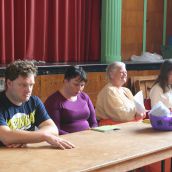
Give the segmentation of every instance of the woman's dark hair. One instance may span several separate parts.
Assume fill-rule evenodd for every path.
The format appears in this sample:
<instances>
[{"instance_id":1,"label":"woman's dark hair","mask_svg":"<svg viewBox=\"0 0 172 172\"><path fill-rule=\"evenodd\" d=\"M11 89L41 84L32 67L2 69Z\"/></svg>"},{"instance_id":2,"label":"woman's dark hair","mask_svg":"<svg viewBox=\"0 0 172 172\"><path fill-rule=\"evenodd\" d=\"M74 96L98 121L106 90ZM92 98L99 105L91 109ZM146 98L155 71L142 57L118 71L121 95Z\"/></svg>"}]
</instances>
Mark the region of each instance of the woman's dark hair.
<instances>
[{"instance_id":1,"label":"woman's dark hair","mask_svg":"<svg viewBox=\"0 0 172 172\"><path fill-rule=\"evenodd\" d=\"M80 78L80 82L81 81L87 82L87 77L86 73L83 69L82 67L78 66L69 66L66 70L64 75L64 79L68 80L78 77Z\"/></svg>"},{"instance_id":2,"label":"woman's dark hair","mask_svg":"<svg viewBox=\"0 0 172 172\"><path fill-rule=\"evenodd\" d=\"M155 84L158 83L159 83L159 84L165 94L166 91L166 87L167 88L169 87L168 82L168 78L169 74L172 70L172 61L170 60L165 60L163 64L161 66L160 70L160 74L155 82Z\"/></svg>"}]
</instances>

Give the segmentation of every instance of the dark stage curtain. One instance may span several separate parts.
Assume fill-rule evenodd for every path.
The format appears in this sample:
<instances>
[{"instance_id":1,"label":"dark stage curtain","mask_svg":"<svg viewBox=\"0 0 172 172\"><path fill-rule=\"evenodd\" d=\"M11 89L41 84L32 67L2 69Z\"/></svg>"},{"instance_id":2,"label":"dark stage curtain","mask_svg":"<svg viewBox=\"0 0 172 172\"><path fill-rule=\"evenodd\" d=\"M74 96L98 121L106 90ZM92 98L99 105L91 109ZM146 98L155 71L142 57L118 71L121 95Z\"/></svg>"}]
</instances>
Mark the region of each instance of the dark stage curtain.
<instances>
[{"instance_id":1,"label":"dark stage curtain","mask_svg":"<svg viewBox=\"0 0 172 172\"><path fill-rule=\"evenodd\" d=\"M0 0L0 63L5 64L17 59L33 59L38 61L53 62L91 62L100 60L100 26L101 0Z\"/></svg>"}]
</instances>

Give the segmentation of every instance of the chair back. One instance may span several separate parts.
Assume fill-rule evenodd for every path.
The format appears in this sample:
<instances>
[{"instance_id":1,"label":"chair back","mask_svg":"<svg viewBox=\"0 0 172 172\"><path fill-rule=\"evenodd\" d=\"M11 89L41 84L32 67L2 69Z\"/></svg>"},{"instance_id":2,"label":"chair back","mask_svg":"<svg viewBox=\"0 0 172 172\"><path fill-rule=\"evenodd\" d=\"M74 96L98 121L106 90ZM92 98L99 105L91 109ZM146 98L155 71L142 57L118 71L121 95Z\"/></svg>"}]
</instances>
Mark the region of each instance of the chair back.
<instances>
[{"instance_id":1,"label":"chair back","mask_svg":"<svg viewBox=\"0 0 172 172\"><path fill-rule=\"evenodd\" d=\"M133 87L134 87L134 91L135 95L138 91L142 90L143 92L144 99L148 99L149 98L149 94L150 90L154 83L157 78L157 75L150 75L146 76L136 76L132 77Z\"/></svg>"}]
</instances>

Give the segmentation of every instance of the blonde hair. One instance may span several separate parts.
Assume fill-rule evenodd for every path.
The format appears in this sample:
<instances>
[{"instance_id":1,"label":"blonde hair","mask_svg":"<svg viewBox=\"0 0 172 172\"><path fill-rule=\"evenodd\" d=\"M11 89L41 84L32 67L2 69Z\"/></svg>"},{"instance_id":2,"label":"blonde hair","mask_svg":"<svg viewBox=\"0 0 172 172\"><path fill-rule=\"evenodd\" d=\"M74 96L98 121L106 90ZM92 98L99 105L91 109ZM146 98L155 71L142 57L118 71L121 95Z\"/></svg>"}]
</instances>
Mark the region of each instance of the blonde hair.
<instances>
[{"instance_id":1,"label":"blonde hair","mask_svg":"<svg viewBox=\"0 0 172 172\"><path fill-rule=\"evenodd\" d=\"M124 67L126 68L126 67L125 63L121 62L114 62L109 65L108 66L106 69L106 74L108 79L111 79L111 73L117 69Z\"/></svg>"}]
</instances>

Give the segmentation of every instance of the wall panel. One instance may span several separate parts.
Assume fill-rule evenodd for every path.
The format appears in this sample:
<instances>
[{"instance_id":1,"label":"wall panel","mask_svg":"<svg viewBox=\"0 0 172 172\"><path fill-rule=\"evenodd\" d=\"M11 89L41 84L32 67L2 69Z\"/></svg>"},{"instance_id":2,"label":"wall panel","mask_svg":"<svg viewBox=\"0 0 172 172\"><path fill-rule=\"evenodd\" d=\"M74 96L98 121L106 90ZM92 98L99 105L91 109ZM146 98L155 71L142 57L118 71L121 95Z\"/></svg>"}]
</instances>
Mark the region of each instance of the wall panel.
<instances>
[{"instance_id":1,"label":"wall panel","mask_svg":"<svg viewBox=\"0 0 172 172\"><path fill-rule=\"evenodd\" d=\"M58 74L54 75L42 75L37 77L36 79L36 83L34 87L33 94L39 96L43 102L45 101L48 96L49 96L61 87L63 83L63 75L61 74ZM89 95L94 105L95 105L96 101L97 95L99 92L104 86L107 83L106 74L105 72L89 72L88 75L88 82L85 87L84 91ZM128 71L128 81L126 85L126 86L132 90L134 90L133 88L133 84L131 78L134 76L140 76L157 75L159 72L159 70L150 70L138 71L134 70L136 71Z\"/></svg>"},{"instance_id":2,"label":"wall panel","mask_svg":"<svg viewBox=\"0 0 172 172\"><path fill-rule=\"evenodd\" d=\"M131 55L135 54L136 55L141 55L142 51L142 47L143 23L143 12L144 0L123 0L122 3L122 35L121 43L122 59L123 61L128 60L130 59ZM161 54L162 39L163 31L163 10L164 0L147 0L147 25L146 30L147 28L146 41L146 51L150 51L149 52ZM172 0L167 0L168 5L167 6L167 41L169 36L172 36Z\"/></svg>"}]
</instances>

